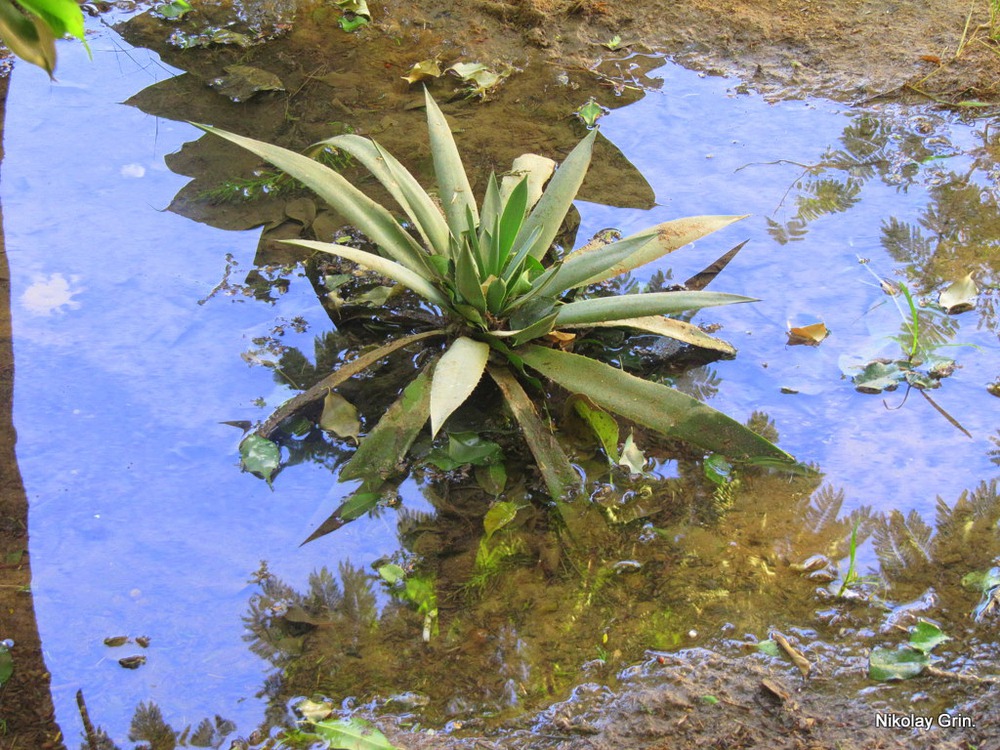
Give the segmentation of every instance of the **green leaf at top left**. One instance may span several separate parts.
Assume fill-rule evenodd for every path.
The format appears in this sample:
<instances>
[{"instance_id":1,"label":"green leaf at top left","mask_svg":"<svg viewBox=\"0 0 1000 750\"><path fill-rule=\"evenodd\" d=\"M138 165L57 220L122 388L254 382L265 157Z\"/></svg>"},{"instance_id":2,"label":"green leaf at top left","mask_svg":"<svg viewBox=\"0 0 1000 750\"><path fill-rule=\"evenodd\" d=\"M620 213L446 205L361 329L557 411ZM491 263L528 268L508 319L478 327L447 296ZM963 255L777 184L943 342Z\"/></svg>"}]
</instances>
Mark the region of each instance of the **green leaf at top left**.
<instances>
[{"instance_id":1,"label":"green leaf at top left","mask_svg":"<svg viewBox=\"0 0 1000 750\"><path fill-rule=\"evenodd\" d=\"M54 71L56 60L55 42L52 31L42 19L35 16L26 16L18 10L7 0L0 0L0 38L15 55L44 69L51 77Z\"/></svg>"},{"instance_id":2,"label":"green leaf at top left","mask_svg":"<svg viewBox=\"0 0 1000 750\"><path fill-rule=\"evenodd\" d=\"M255 433L247 436L240 444L241 464L244 470L249 471L262 477L270 486L271 478L280 465L280 449L276 443Z\"/></svg>"}]
</instances>

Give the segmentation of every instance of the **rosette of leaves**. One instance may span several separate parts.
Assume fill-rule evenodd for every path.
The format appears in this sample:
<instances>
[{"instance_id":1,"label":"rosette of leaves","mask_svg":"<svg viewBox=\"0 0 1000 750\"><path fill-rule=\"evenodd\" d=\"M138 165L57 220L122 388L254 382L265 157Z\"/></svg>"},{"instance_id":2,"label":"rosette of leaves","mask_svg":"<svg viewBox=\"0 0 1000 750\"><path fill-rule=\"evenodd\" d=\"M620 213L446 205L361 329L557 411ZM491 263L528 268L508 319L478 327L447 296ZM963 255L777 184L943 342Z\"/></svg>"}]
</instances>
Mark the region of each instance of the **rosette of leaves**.
<instances>
[{"instance_id":1,"label":"rosette of leaves","mask_svg":"<svg viewBox=\"0 0 1000 750\"><path fill-rule=\"evenodd\" d=\"M334 515L341 524L376 506L414 441L429 420L432 438L473 392L485 374L493 380L519 426L551 496L559 498L576 486L580 478L522 384L540 385L533 372L600 407L650 429L735 460L783 466L795 463L787 453L726 415L677 390L642 379L596 360L546 345L552 332L613 326L680 339L686 343L731 353L732 348L688 323L664 316L706 307L754 301L746 296L702 291L672 291L579 299L577 292L655 260L742 217L704 216L672 220L609 243L591 243L552 262L548 254L587 172L597 131L587 134L552 175L554 162L537 156L520 157L509 177L489 177L481 204L476 201L449 126L433 98L425 92L428 128L438 191L436 202L401 163L372 140L351 134L332 137L321 144L347 153L371 172L398 203L413 230L409 232L388 209L372 200L337 172L301 154L211 127L201 127L253 152L312 189L376 245L379 254L339 244L290 239L290 244L344 258L378 273L415 292L439 314L442 326L397 338L345 364L310 389L282 406L251 437L268 437L282 419L408 344L441 342L441 354L429 360L361 442L340 473L341 480L362 480L361 486Z\"/></svg>"}]
</instances>

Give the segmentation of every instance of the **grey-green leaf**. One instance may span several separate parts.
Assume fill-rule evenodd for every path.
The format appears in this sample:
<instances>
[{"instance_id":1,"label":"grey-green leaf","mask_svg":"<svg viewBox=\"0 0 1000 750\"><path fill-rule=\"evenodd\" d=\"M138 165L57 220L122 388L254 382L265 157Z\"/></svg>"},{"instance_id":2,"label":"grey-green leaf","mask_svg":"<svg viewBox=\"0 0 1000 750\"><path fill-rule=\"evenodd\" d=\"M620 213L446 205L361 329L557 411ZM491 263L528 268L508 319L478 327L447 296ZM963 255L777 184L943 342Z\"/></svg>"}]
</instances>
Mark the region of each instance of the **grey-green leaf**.
<instances>
[{"instance_id":1,"label":"grey-green leaf","mask_svg":"<svg viewBox=\"0 0 1000 750\"><path fill-rule=\"evenodd\" d=\"M560 228L564 219L578 192L590 163L593 146L597 131L593 130L569 154L550 181L547 187L521 228L515 245L519 246L520 241L530 236L535 229L540 229L538 237L532 245L531 255L537 259L541 259L550 247Z\"/></svg>"},{"instance_id":2,"label":"grey-green leaf","mask_svg":"<svg viewBox=\"0 0 1000 750\"><path fill-rule=\"evenodd\" d=\"M357 440L360 430L357 408L341 395L331 390L324 399L323 408L319 422L319 426L324 430L333 433L339 437Z\"/></svg>"},{"instance_id":3,"label":"grey-green leaf","mask_svg":"<svg viewBox=\"0 0 1000 750\"><path fill-rule=\"evenodd\" d=\"M398 464L404 457L429 416L430 392L430 377L426 368L405 388L399 398L388 409L374 428L361 441L354 455L341 471L340 480L363 479L367 481L387 479L396 473Z\"/></svg>"},{"instance_id":4,"label":"grey-green leaf","mask_svg":"<svg viewBox=\"0 0 1000 750\"><path fill-rule=\"evenodd\" d=\"M894 650L882 647L877 647L872 650L869 657L869 677L874 680L883 681L888 681L909 679L918 676L930 663L930 656L918 650L906 647Z\"/></svg>"},{"instance_id":5,"label":"grey-green leaf","mask_svg":"<svg viewBox=\"0 0 1000 750\"><path fill-rule=\"evenodd\" d=\"M444 217L431 198L409 171L393 156L372 140L351 134L330 137L322 143L344 151L360 161L386 188L407 214L429 247L437 254L447 255L449 246L449 229Z\"/></svg>"},{"instance_id":6,"label":"grey-green leaf","mask_svg":"<svg viewBox=\"0 0 1000 750\"><path fill-rule=\"evenodd\" d=\"M432 430L432 436L436 435L449 416L471 395L482 376L488 360L490 348L488 344L463 336L455 340L436 365L431 387L430 402L430 414Z\"/></svg>"},{"instance_id":7,"label":"grey-green leaf","mask_svg":"<svg viewBox=\"0 0 1000 750\"><path fill-rule=\"evenodd\" d=\"M399 224L388 210L368 197L337 172L308 157L290 150L212 127L194 123L197 127L221 137L254 153L306 185L338 212L351 224L358 228L380 247L386 254L416 273L428 273L426 254L419 245Z\"/></svg>"},{"instance_id":8,"label":"grey-green leaf","mask_svg":"<svg viewBox=\"0 0 1000 750\"><path fill-rule=\"evenodd\" d=\"M768 461L778 465L795 466L794 459L767 440L731 418L694 398L666 386L643 380L610 366L583 356L527 344L515 351L526 364L571 392L585 394L600 406L668 436L686 441L707 451L720 453L734 459Z\"/></svg>"},{"instance_id":9,"label":"grey-green leaf","mask_svg":"<svg viewBox=\"0 0 1000 750\"><path fill-rule=\"evenodd\" d=\"M478 223L478 211L471 187L450 128L443 114L435 101L425 89L425 98L432 155L439 188L439 197L444 208L452 235L457 239L467 227L466 219L467 211L471 211L474 218Z\"/></svg>"},{"instance_id":10,"label":"grey-green leaf","mask_svg":"<svg viewBox=\"0 0 1000 750\"><path fill-rule=\"evenodd\" d=\"M491 367L489 373L499 387L509 407L520 427L539 469L551 497L555 500L561 500L566 494L580 487L580 478L555 438L539 418L532 403L516 378L507 368Z\"/></svg>"},{"instance_id":11,"label":"grey-green leaf","mask_svg":"<svg viewBox=\"0 0 1000 750\"><path fill-rule=\"evenodd\" d=\"M753 298L726 293L696 292L661 292L586 299L571 303L559 308L555 326L613 321L653 315L661 315L701 309L707 307L758 301Z\"/></svg>"},{"instance_id":12,"label":"grey-green leaf","mask_svg":"<svg viewBox=\"0 0 1000 750\"><path fill-rule=\"evenodd\" d=\"M450 306L447 297L422 275L399 263L365 251L342 245L311 240L286 240L284 244L289 244L342 257L375 271L409 288L432 303L446 309Z\"/></svg>"},{"instance_id":13,"label":"grey-green leaf","mask_svg":"<svg viewBox=\"0 0 1000 750\"><path fill-rule=\"evenodd\" d=\"M581 327L623 327L667 337L693 346L718 352L728 356L734 356L736 352L735 348L727 342L709 335L696 326L688 322L656 315L622 319L613 321L593 322L582 324L561 325L568 328Z\"/></svg>"}]
</instances>

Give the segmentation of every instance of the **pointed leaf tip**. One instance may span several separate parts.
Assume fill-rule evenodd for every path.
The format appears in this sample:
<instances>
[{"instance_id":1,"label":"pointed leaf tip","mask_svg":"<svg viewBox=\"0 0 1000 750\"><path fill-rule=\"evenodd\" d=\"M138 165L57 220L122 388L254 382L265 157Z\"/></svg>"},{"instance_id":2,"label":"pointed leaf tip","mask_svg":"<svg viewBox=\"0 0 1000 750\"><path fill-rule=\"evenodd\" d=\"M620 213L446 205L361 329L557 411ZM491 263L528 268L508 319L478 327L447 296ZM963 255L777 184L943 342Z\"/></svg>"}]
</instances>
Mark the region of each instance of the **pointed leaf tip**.
<instances>
[{"instance_id":1,"label":"pointed leaf tip","mask_svg":"<svg viewBox=\"0 0 1000 750\"><path fill-rule=\"evenodd\" d=\"M489 345L464 336L456 339L442 357L435 367L430 394L430 413L433 438L448 418L474 391L485 369L489 354Z\"/></svg>"}]
</instances>

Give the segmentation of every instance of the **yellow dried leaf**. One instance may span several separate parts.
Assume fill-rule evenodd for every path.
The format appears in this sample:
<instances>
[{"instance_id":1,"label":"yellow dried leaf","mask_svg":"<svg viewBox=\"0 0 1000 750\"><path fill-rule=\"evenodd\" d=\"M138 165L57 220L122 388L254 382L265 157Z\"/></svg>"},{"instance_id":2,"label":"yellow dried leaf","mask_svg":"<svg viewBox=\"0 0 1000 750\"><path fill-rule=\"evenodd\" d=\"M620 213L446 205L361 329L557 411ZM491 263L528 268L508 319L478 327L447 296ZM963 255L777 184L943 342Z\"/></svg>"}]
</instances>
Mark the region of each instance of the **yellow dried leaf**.
<instances>
[{"instance_id":1,"label":"yellow dried leaf","mask_svg":"<svg viewBox=\"0 0 1000 750\"><path fill-rule=\"evenodd\" d=\"M407 75L401 77L411 84L423 80L430 78L436 78L441 76L442 72L437 60L430 59L418 62L413 65Z\"/></svg>"},{"instance_id":2,"label":"yellow dried leaf","mask_svg":"<svg viewBox=\"0 0 1000 750\"><path fill-rule=\"evenodd\" d=\"M789 328L788 345L809 345L813 346L817 345L828 336L828 330L823 322L805 326Z\"/></svg>"}]
</instances>

